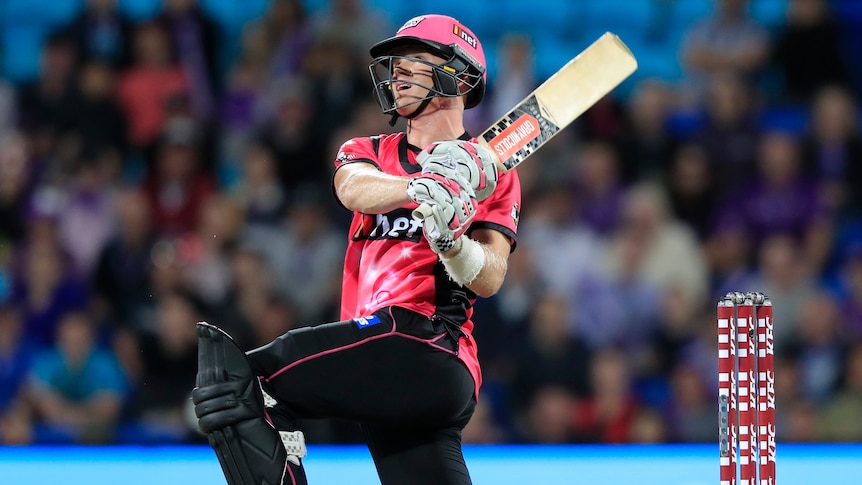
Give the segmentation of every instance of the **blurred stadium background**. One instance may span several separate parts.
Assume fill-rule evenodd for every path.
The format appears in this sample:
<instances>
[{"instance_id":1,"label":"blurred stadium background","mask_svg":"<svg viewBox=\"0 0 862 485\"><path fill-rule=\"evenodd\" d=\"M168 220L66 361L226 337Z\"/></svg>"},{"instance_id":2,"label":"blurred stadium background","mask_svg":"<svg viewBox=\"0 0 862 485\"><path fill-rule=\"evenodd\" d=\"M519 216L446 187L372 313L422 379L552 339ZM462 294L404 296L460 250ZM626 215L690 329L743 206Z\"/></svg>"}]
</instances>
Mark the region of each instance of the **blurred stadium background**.
<instances>
[{"instance_id":1,"label":"blurred stadium background","mask_svg":"<svg viewBox=\"0 0 862 485\"><path fill-rule=\"evenodd\" d=\"M463 437L469 444L716 444L715 302L727 291L763 291L776 305L778 443L862 442L862 141L858 128L862 87L862 2L847 0L502 0L1 0L0 5L0 442L9 445L198 445L205 442L189 425L187 403L196 368L194 322L203 318L223 325L249 348L291 328L335 320L347 214L332 201L329 183L331 160L340 143L352 136L392 131L370 94L367 48L416 14L453 14L476 32L489 56L489 90L484 104L467 114L471 132L477 133L606 30L619 34L640 60L639 71L520 169L524 192L521 236L502 292L476 306L477 339L486 376L480 407ZM308 422L307 439L317 445L357 444L359 433L345 422Z\"/></svg>"}]
</instances>

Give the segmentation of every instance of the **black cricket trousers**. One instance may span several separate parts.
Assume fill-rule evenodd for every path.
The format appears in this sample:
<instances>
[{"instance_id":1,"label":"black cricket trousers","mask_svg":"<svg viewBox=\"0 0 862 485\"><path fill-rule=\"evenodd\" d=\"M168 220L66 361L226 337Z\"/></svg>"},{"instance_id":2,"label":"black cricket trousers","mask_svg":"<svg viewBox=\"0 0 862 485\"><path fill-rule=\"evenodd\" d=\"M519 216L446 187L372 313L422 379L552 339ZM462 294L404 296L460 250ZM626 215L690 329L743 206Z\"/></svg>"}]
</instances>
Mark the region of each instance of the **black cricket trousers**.
<instances>
[{"instance_id":1,"label":"black cricket trousers","mask_svg":"<svg viewBox=\"0 0 862 485\"><path fill-rule=\"evenodd\" d=\"M247 353L252 366L268 393L279 402L269 418L282 431L296 431L296 419L334 418L354 421L359 423L383 485L462 485L472 483L461 450L461 431L471 417L475 407L473 378L463 363L457 358L459 329L447 320L427 317L399 307L390 307L378 311L368 318L351 320L292 330L267 345ZM300 485L305 483L304 469L293 469L288 480Z\"/></svg>"}]
</instances>

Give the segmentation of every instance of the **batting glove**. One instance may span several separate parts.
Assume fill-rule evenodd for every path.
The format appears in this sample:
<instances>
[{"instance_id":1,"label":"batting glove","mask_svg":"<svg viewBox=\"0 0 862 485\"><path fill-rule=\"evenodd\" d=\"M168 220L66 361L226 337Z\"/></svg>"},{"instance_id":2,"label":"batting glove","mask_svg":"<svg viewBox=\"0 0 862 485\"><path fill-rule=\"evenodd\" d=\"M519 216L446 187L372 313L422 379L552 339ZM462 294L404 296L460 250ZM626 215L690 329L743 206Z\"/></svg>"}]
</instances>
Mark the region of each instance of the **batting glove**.
<instances>
[{"instance_id":1,"label":"batting glove","mask_svg":"<svg viewBox=\"0 0 862 485\"><path fill-rule=\"evenodd\" d=\"M497 166L494 160L494 156L490 151L478 144L462 140L434 142L417 155L417 162L421 167L424 174L432 173L457 182L462 186L468 186L472 188L478 201L486 200L493 193L499 177Z\"/></svg>"},{"instance_id":2,"label":"batting glove","mask_svg":"<svg viewBox=\"0 0 862 485\"><path fill-rule=\"evenodd\" d=\"M414 217L423 221L423 232L432 249L440 255L455 246L455 240L465 233L475 216L475 194L470 186L463 187L453 180L444 178L436 174L426 174L409 180L407 191L407 195L420 206L414 212Z\"/></svg>"}]
</instances>

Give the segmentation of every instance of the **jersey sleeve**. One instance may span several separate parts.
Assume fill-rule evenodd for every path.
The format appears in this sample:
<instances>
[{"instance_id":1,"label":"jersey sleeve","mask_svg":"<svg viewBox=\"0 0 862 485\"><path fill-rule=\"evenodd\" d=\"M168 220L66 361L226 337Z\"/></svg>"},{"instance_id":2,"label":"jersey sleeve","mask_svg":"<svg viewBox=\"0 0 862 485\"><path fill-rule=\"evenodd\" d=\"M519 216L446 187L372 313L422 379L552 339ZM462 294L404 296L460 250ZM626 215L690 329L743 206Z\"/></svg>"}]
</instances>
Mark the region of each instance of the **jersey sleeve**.
<instances>
[{"instance_id":1,"label":"jersey sleeve","mask_svg":"<svg viewBox=\"0 0 862 485\"><path fill-rule=\"evenodd\" d=\"M377 153L379 144L379 137L369 137L365 138L354 138L347 141L341 146L337 154L334 164L335 167L332 173L331 186L331 190L334 198L341 207L346 208L339 199L335 186L334 180L335 174L341 167L348 164L357 162L368 163L381 171L381 168L377 161L378 157Z\"/></svg>"},{"instance_id":2,"label":"jersey sleeve","mask_svg":"<svg viewBox=\"0 0 862 485\"><path fill-rule=\"evenodd\" d=\"M360 162L370 163L380 170L380 167L377 161L378 157L377 151L379 144L379 137L367 137L365 138L358 138L350 139L341 146L336 157L335 163L335 170L346 164Z\"/></svg>"},{"instance_id":3,"label":"jersey sleeve","mask_svg":"<svg viewBox=\"0 0 862 485\"><path fill-rule=\"evenodd\" d=\"M521 190L520 181L516 169L500 176L497 186L491 197L479 203L474 221L470 227L470 231L481 228L492 229L502 233L509 238L513 251L517 241L517 229L520 215L521 203Z\"/></svg>"}]
</instances>

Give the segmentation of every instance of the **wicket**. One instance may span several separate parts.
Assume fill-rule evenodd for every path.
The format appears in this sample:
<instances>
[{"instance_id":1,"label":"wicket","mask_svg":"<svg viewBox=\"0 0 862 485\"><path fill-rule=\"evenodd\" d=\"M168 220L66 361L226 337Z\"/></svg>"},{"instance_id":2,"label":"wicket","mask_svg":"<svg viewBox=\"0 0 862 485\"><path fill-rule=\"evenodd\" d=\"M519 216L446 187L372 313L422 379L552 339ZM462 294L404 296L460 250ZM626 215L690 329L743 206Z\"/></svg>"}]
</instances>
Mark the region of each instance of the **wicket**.
<instances>
[{"instance_id":1,"label":"wicket","mask_svg":"<svg viewBox=\"0 0 862 485\"><path fill-rule=\"evenodd\" d=\"M774 353L772 303L764 294L753 292L730 292L717 304L718 338L718 366L720 485L775 485L776 443L775 416Z\"/></svg>"}]
</instances>

